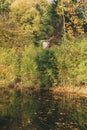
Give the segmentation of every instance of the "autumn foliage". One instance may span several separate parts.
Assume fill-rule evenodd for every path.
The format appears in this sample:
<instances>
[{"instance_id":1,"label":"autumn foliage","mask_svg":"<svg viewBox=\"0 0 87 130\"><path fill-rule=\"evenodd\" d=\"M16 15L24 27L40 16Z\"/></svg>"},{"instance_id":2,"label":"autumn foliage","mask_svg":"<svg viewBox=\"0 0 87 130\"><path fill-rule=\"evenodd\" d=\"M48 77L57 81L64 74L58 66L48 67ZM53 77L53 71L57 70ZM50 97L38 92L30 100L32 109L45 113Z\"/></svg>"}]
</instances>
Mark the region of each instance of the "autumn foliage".
<instances>
[{"instance_id":1,"label":"autumn foliage","mask_svg":"<svg viewBox=\"0 0 87 130\"><path fill-rule=\"evenodd\" d=\"M51 2L44 0L31 0L31 2L28 0L0 0L0 57L1 55L0 62L0 82L1 86L4 84L8 84L13 83L17 79L21 79L20 82L16 82L17 86L18 84L31 87L32 86L53 86L69 84L78 84L82 83L87 84L87 71L87 53L86 55L87 49L87 39L82 37L86 37L87 29L87 4L83 1L78 2L75 0L55 0ZM46 41L50 43L50 46L46 50L41 47L41 41Z\"/></svg>"}]
</instances>

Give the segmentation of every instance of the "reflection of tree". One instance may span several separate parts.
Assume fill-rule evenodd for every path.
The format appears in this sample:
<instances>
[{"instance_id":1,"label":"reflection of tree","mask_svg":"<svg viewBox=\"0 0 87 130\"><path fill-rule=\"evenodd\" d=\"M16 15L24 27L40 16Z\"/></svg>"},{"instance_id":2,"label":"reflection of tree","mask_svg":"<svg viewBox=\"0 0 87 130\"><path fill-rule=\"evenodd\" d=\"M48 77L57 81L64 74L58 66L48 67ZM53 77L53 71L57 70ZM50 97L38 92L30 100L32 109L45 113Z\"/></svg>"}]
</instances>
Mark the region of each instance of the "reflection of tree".
<instances>
[{"instance_id":1,"label":"reflection of tree","mask_svg":"<svg viewBox=\"0 0 87 130\"><path fill-rule=\"evenodd\" d=\"M76 128L82 130L86 130L87 124L87 117L85 113L87 112L87 106L85 106L85 104L87 101L87 99L85 97L83 98L78 97L74 95L71 95L67 94L69 95L63 94L65 95L61 95L61 99L60 100L58 96L58 99L56 96L56 101L58 102L59 110L60 110L59 117L57 120L56 124L57 126L57 128L61 128L63 130L67 130L65 129L70 130L71 130Z\"/></svg>"},{"instance_id":2,"label":"reflection of tree","mask_svg":"<svg viewBox=\"0 0 87 130\"><path fill-rule=\"evenodd\" d=\"M3 130L5 126L5 130L10 130L10 129L14 130L20 127L23 119L22 118L22 96L20 92L19 91L13 94L9 93L8 94L7 92L6 97L8 97L3 104L3 105L7 106L5 108L5 112L3 116L3 124L1 129Z\"/></svg>"},{"instance_id":3,"label":"reflection of tree","mask_svg":"<svg viewBox=\"0 0 87 130\"><path fill-rule=\"evenodd\" d=\"M87 98L70 95L61 94L57 95L53 95L53 93L48 90L41 90L37 92L31 92L25 91L21 93L20 91L19 91L15 93L11 92L11 93L6 92L2 94L0 93L0 130L52 130L59 130L57 129L64 130L72 130L76 129L81 130L86 130L87 126L87 114L86 116L87 110Z\"/></svg>"},{"instance_id":4,"label":"reflection of tree","mask_svg":"<svg viewBox=\"0 0 87 130\"><path fill-rule=\"evenodd\" d=\"M31 94L31 92L28 93L27 91L27 95L24 91L24 93L19 92L21 91L16 91L18 92L12 94L8 93L6 93L6 97L7 97L9 98L5 98L5 102L3 102L3 108L5 105L5 110L4 108L1 114L0 115L0 130L26 130L30 127L31 127L32 119L33 121L34 116L36 116L35 113L38 106L37 101L35 104L34 101L35 101L34 98L35 95ZM2 114L2 117L1 115Z\"/></svg>"},{"instance_id":5,"label":"reflection of tree","mask_svg":"<svg viewBox=\"0 0 87 130\"><path fill-rule=\"evenodd\" d=\"M58 110L58 106L56 109L55 105L56 107L56 104L53 99L53 95L50 91L49 93L49 90L44 90L42 89L39 94L38 101L39 99L39 108L38 109L36 118L34 120L35 125L37 130L48 130L53 129L51 130L55 129L55 124Z\"/></svg>"}]
</instances>

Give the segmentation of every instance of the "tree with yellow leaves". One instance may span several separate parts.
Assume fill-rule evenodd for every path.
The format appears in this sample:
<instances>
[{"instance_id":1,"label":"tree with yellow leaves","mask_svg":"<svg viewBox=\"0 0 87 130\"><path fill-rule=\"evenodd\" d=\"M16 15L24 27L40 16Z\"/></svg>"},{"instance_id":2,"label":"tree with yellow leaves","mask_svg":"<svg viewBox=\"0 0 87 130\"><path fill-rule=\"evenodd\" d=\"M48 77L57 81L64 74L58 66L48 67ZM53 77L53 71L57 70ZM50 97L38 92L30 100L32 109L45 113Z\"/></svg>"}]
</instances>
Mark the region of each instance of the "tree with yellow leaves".
<instances>
[{"instance_id":1,"label":"tree with yellow leaves","mask_svg":"<svg viewBox=\"0 0 87 130\"><path fill-rule=\"evenodd\" d=\"M58 1L57 9L56 7L57 14L61 17L59 18L62 18L62 21L63 25L62 23L63 28L62 29L64 30L62 31L63 33L64 38L66 34L68 36L71 38L72 38L76 36L82 35L83 33L87 32L87 11L86 6L87 8L87 3L84 3L84 1L68 0L58 0L60 1L56 0Z\"/></svg>"}]
</instances>

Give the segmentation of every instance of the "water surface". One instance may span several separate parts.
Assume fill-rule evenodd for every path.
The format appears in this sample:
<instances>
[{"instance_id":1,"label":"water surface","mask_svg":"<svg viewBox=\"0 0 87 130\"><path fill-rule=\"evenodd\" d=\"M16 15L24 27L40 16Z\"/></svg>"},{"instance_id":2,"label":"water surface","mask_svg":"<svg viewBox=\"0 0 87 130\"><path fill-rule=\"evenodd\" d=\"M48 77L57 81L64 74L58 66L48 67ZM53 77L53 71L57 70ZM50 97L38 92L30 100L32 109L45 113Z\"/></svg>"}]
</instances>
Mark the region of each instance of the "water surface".
<instances>
[{"instance_id":1,"label":"water surface","mask_svg":"<svg viewBox=\"0 0 87 130\"><path fill-rule=\"evenodd\" d=\"M55 95L50 91L46 90L42 90L40 91L33 91L35 92L30 91L26 91L22 92L18 91L14 93L13 91L7 92L9 91L3 91L5 92L0 91L0 130L87 130L87 98L73 95L67 94L59 94Z\"/></svg>"}]
</instances>

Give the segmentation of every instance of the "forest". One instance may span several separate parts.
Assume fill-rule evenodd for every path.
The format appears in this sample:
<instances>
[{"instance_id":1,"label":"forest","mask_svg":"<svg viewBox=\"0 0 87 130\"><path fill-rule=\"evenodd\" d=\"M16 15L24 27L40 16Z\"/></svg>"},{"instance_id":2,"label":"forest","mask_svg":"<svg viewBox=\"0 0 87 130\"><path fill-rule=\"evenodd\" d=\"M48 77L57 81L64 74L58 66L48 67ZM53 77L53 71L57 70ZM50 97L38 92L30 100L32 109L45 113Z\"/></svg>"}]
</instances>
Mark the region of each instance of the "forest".
<instances>
[{"instance_id":1,"label":"forest","mask_svg":"<svg viewBox=\"0 0 87 130\"><path fill-rule=\"evenodd\" d=\"M77 86L82 86L87 85L87 0L52 0L54 1L48 0L0 0L0 88L5 87L5 88L18 87L25 87L48 88L57 86L70 86L68 87ZM42 43L45 41L51 43L47 48L43 48Z\"/></svg>"}]
</instances>

